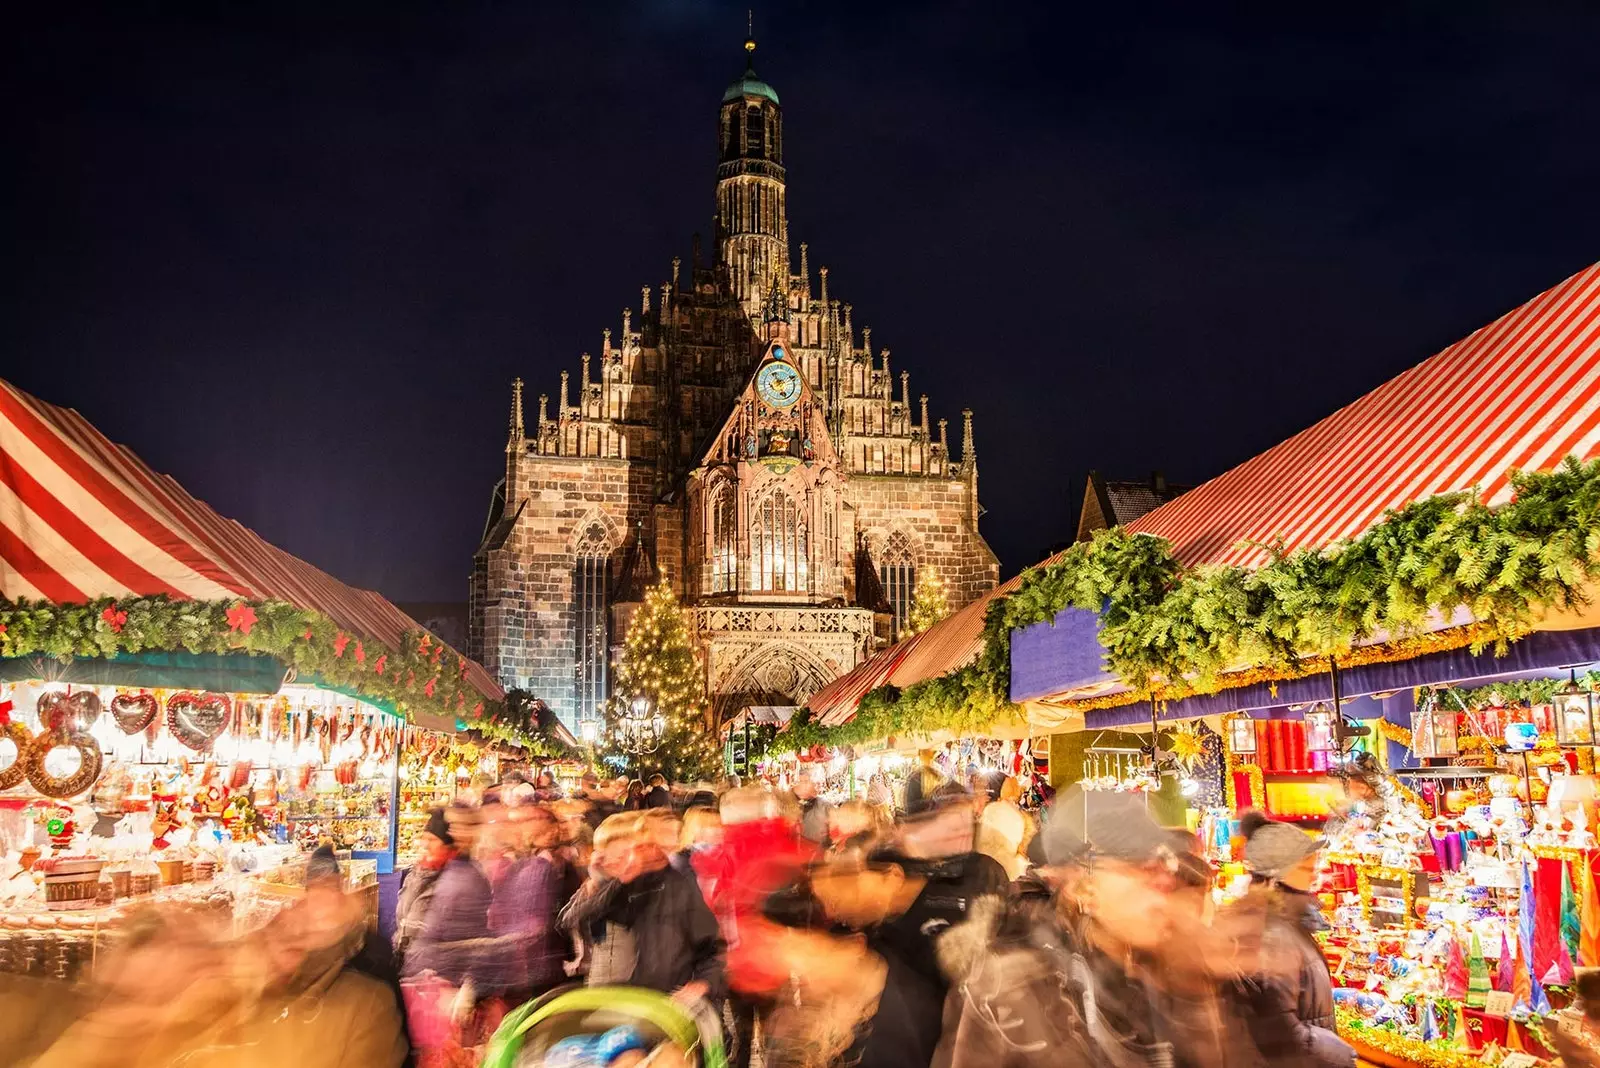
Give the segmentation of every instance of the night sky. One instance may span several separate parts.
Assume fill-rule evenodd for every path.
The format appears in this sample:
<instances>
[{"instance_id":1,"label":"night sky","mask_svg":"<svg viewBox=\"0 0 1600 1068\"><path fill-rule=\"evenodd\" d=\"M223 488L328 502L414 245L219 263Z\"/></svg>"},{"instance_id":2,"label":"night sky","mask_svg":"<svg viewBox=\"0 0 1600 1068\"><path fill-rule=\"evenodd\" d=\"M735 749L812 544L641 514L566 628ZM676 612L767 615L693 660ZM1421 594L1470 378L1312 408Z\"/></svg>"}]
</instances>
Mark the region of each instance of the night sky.
<instances>
[{"instance_id":1,"label":"night sky","mask_svg":"<svg viewBox=\"0 0 1600 1068\"><path fill-rule=\"evenodd\" d=\"M958 433L960 408L975 408L985 532L1009 575L1070 534L1086 471L1199 482L1271 445L1600 257L1600 16L1571 7L1418 5L1407 15L1340 4L1285 22L1284 7L930 3L876 6L769 3L756 11L757 68L785 103L791 244L830 269L830 285ZM9 19L3 56L5 250L12 261L0 316L0 374L48 401L73 407L224 513L345 580L403 600L465 600L468 568L502 462L511 377L521 374L536 397L600 339L711 223L717 103L743 65L744 7L710 3L158 4L35 4Z\"/></svg>"}]
</instances>

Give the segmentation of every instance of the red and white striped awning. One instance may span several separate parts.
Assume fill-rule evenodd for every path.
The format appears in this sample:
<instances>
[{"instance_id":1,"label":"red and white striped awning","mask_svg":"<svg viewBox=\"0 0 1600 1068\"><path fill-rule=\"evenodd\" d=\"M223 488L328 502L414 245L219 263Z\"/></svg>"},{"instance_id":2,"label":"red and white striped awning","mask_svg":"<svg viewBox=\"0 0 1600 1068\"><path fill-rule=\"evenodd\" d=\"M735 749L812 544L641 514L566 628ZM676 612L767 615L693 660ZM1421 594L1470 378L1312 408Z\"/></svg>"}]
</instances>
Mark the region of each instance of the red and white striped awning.
<instances>
[{"instance_id":1,"label":"red and white striped awning","mask_svg":"<svg viewBox=\"0 0 1600 1068\"><path fill-rule=\"evenodd\" d=\"M47 404L0 379L0 596L77 603L97 598L158 595L197 600L281 600L325 616L344 629L398 648L407 632L424 629L380 594L350 587L275 546L191 496L173 479L156 473L128 450L111 442L76 411ZM481 666L468 660L468 678L476 690L493 700L503 699L503 691Z\"/></svg>"},{"instance_id":2,"label":"red and white striped awning","mask_svg":"<svg viewBox=\"0 0 1600 1068\"><path fill-rule=\"evenodd\" d=\"M1269 555L1258 545L1281 540L1286 550L1325 545L1357 536L1377 522L1386 510L1445 492L1477 488L1490 504L1510 497L1507 469L1550 470L1570 454L1588 460L1600 454L1600 267L1599 263L1575 275L1288 440L1134 521L1128 530L1167 538L1185 565L1217 563L1251 567L1264 563Z\"/></svg>"}]
</instances>

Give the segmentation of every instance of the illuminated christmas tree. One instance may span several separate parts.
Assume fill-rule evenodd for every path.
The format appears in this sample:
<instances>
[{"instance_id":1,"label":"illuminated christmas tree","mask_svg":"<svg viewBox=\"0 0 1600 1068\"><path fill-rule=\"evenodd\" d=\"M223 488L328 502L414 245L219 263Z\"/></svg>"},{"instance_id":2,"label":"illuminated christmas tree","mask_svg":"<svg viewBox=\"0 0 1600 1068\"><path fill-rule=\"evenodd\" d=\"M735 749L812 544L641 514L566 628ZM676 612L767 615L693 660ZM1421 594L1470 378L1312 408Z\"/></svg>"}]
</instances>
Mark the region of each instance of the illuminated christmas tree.
<instances>
[{"instance_id":1,"label":"illuminated christmas tree","mask_svg":"<svg viewBox=\"0 0 1600 1068\"><path fill-rule=\"evenodd\" d=\"M950 609L944 583L935 569L930 567L920 570L907 617L907 630L913 634L922 632L949 615Z\"/></svg>"},{"instance_id":2,"label":"illuminated christmas tree","mask_svg":"<svg viewBox=\"0 0 1600 1068\"><path fill-rule=\"evenodd\" d=\"M685 782L720 777L723 756L706 714L703 671L682 612L670 586L664 581L649 590L629 627L607 710L606 753L625 759L638 778L660 772L671 782Z\"/></svg>"}]
</instances>

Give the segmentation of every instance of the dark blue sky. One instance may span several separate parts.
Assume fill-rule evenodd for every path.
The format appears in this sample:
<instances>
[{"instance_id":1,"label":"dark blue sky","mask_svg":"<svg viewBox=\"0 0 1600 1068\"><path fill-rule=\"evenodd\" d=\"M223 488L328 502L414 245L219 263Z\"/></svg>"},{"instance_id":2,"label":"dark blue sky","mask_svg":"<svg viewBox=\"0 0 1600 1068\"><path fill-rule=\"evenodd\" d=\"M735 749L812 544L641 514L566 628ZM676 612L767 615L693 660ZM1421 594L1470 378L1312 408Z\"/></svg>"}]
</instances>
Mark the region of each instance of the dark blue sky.
<instances>
[{"instance_id":1,"label":"dark blue sky","mask_svg":"<svg viewBox=\"0 0 1600 1068\"><path fill-rule=\"evenodd\" d=\"M757 10L758 68L785 102L792 242L809 241L812 259L943 417L974 407L988 535L1009 574L1069 534L1086 470L1198 482L1260 451L1600 256L1600 17L1576 5L1265 6L789 3ZM461 599L501 453L512 376L548 393L647 283L657 286L711 217L715 113L722 88L741 71L745 8L722 4L286 4L32 5L4 43L6 253L12 261L0 322L0 373L44 399L74 407L224 513L346 580L403 599Z\"/></svg>"}]
</instances>

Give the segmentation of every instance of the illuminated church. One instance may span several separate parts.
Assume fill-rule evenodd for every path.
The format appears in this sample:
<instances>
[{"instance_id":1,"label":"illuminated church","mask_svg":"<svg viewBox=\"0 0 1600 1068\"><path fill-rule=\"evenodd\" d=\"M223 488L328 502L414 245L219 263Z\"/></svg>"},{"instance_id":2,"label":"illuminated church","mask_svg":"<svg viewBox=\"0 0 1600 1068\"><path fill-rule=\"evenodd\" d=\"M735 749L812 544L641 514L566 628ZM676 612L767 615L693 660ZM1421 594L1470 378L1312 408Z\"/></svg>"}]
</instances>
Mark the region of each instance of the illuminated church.
<instances>
[{"instance_id":1,"label":"illuminated church","mask_svg":"<svg viewBox=\"0 0 1600 1068\"><path fill-rule=\"evenodd\" d=\"M745 74L725 89L719 110L714 243L703 258L698 237L688 265L674 257L667 281L644 288L571 375L563 370L554 398L541 394L527 419L520 378L514 385L504 479L497 484L471 576L469 649L502 683L540 696L580 735L602 718L614 659L645 587L663 574L677 589L700 647L713 708L724 719L751 705L798 705L900 633L920 574L933 569L955 610L994 586L999 563L979 532L978 469L970 410L961 411L960 443L952 450L945 417L931 422L928 397L912 395L909 370L891 368L890 352L854 323L854 309L831 288L828 267L811 268L807 244L790 245L784 158L784 117L778 94L747 64Z\"/></svg>"}]
</instances>

